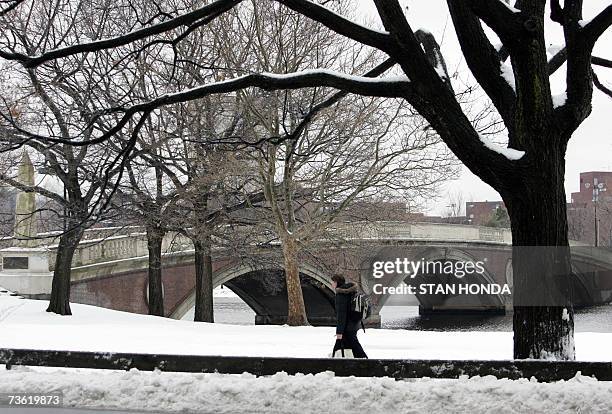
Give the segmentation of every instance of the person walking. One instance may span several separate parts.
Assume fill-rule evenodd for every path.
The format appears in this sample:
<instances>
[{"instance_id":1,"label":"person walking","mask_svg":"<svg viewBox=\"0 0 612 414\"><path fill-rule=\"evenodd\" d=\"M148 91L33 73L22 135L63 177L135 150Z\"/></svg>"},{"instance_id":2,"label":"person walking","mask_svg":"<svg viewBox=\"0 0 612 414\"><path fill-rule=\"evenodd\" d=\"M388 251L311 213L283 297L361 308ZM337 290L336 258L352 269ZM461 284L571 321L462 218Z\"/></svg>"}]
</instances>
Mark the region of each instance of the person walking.
<instances>
[{"instance_id":1,"label":"person walking","mask_svg":"<svg viewBox=\"0 0 612 414\"><path fill-rule=\"evenodd\" d=\"M351 349L355 358L368 358L357 338L357 334L361 321L352 319L350 310L352 297L357 291L357 284L353 282L346 282L345 278L341 275L334 275L332 278L332 287L335 292L336 330L336 343L334 347L334 352L340 348Z\"/></svg>"}]
</instances>

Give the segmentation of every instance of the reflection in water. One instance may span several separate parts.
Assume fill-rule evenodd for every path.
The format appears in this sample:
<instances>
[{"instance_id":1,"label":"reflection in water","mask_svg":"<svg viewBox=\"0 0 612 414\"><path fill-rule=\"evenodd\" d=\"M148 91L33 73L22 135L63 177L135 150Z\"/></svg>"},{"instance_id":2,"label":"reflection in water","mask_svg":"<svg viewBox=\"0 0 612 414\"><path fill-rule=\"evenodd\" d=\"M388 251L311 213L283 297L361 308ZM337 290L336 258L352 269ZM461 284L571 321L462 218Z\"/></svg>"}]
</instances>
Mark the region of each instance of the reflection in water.
<instances>
[{"instance_id":1,"label":"reflection in water","mask_svg":"<svg viewBox=\"0 0 612 414\"><path fill-rule=\"evenodd\" d=\"M389 329L402 329L436 331L512 331L512 314L487 316L475 315L427 315L419 316L418 311L418 306L384 306L381 312L382 327ZM575 329L579 332L612 332L612 304L576 310L575 317Z\"/></svg>"},{"instance_id":2,"label":"reflection in water","mask_svg":"<svg viewBox=\"0 0 612 414\"><path fill-rule=\"evenodd\" d=\"M438 331L512 331L512 314L503 316L495 315L491 316L469 315L429 315L419 316L418 311L418 306L385 306L381 312L382 328L391 329L400 329ZM215 317L215 322L228 324L245 325L253 325L255 314L251 308L238 297L215 297L214 307ZM576 310L575 321L576 332L612 332L612 304ZM193 308L183 319L188 320L193 320Z\"/></svg>"},{"instance_id":3,"label":"reflection in water","mask_svg":"<svg viewBox=\"0 0 612 414\"><path fill-rule=\"evenodd\" d=\"M388 329L401 329L435 331L512 331L512 319L511 315L489 315L485 316L479 315L451 315L447 314L439 315L419 315L418 306L384 306L381 312L381 319L382 327Z\"/></svg>"}]
</instances>

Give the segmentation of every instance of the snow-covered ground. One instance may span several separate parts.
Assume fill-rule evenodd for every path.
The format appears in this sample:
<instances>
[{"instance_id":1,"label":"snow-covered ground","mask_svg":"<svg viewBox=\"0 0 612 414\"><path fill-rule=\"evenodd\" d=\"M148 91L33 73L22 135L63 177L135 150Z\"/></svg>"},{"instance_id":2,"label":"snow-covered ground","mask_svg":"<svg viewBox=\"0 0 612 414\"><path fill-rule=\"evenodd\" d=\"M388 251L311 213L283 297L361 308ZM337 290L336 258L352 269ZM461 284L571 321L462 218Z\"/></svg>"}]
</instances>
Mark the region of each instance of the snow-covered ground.
<instances>
[{"instance_id":1,"label":"snow-covered ground","mask_svg":"<svg viewBox=\"0 0 612 414\"><path fill-rule=\"evenodd\" d=\"M296 357L327 357L334 343L334 327L249 326L198 323L120 312L87 305L71 304L73 316L62 316L45 312L47 302L23 299L2 295L0 299L0 347L43 349L210 355L273 356ZM375 358L441 359L510 359L512 355L512 332L444 332L368 329L359 333L359 338L369 356ZM576 336L577 359L581 360L612 361L612 333L600 333L578 332Z\"/></svg>"},{"instance_id":2,"label":"snow-covered ground","mask_svg":"<svg viewBox=\"0 0 612 414\"><path fill-rule=\"evenodd\" d=\"M10 371L0 370L0 392L41 392L62 391L67 406L222 413L229 412L323 413L366 412L396 413L421 412L608 412L612 402L612 384L578 376L570 381L547 384L526 380L498 380L492 377L451 380L424 379L397 381L387 378L339 378L330 373L291 376L281 373L268 377L257 378L249 374L238 375L129 372L17 367ZM247 355L301 357L327 357L334 342L334 329L326 327L245 326L198 323L125 313L84 305L72 304L73 316L65 317L45 312L47 302L22 299L0 293L0 347L97 351L218 355ZM503 359L510 359L512 350L512 334L507 332L437 332L369 329L358 334L369 356L378 358ZM576 336L577 357L581 360L612 360L612 334L580 332Z\"/></svg>"}]
</instances>

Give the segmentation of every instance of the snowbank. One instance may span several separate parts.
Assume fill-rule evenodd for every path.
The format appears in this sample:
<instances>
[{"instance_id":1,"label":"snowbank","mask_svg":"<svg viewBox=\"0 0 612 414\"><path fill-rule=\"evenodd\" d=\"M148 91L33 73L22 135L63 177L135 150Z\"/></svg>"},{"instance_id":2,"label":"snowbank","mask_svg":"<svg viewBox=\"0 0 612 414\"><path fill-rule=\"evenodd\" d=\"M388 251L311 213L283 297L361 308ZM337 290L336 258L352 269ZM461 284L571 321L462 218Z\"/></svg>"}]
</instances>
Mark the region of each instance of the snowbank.
<instances>
[{"instance_id":1,"label":"snowbank","mask_svg":"<svg viewBox=\"0 0 612 414\"><path fill-rule=\"evenodd\" d=\"M442 412L465 413L483 412L524 413L608 412L612 399L612 383L579 376L567 381L549 384L526 380L498 380L493 377L462 378L458 380L444 380L422 379L398 381L388 378L339 378L330 373L289 376L283 373L257 378L252 375L190 374L130 371L50 370L43 372L26 368L20 368L13 371L0 371L0 391L63 392L65 406L151 410L167 412L188 411L202 413L382 413L438 413Z\"/></svg>"}]
</instances>

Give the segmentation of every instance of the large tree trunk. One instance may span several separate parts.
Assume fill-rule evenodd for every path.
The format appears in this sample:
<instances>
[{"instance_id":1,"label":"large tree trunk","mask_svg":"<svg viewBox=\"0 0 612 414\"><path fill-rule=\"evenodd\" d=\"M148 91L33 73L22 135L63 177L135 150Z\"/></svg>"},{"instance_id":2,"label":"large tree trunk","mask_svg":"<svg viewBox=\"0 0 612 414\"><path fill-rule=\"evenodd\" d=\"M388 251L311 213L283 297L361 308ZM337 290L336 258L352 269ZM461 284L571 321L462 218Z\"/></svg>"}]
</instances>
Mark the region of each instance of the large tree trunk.
<instances>
[{"instance_id":1,"label":"large tree trunk","mask_svg":"<svg viewBox=\"0 0 612 414\"><path fill-rule=\"evenodd\" d=\"M52 283L52 287L49 305L46 311L56 313L62 315L72 315L69 302L70 298L71 266L74 254L83 234L83 229L79 227L74 223L69 223L70 230L64 233L60 238L57 250Z\"/></svg>"},{"instance_id":2,"label":"large tree trunk","mask_svg":"<svg viewBox=\"0 0 612 414\"><path fill-rule=\"evenodd\" d=\"M537 359L574 359L574 344L573 340L574 328L571 283L571 270L564 184L564 159L561 151L557 152L553 149L548 149L549 154L538 154L543 161L528 174L520 177L522 184L519 191L504 195L511 219L513 242L514 359L532 358Z\"/></svg>"},{"instance_id":3,"label":"large tree trunk","mask_svg":"<svg viewBox=\"0 0 612 414\"><path fill-rule=\"evenodd\" d=\"M162 279L162 244L164 232L157 227L149 227L147 230L148 252L148 309L150 315L164 316L163 290Z\"/></svg>"},{"instance_id":4,"label":"large tree trunk","mask_svg":"<svg viewBox=\"0 0 612 414\"><path fill-rule=\"evenodd\" d=\"M213 272L212 267L211 244L210 235L200 240L194 241L195 255L195 270L196 276L195 299L195 304L194 321L203 322L214 322L213 299Z\"/></svg>"},{"instance_id":5,"label":"large tree trunk","mask_svg":"<svg viewBox=\"0 0 612 414\"><path fill-rule=\"evenodd\" d=\"M291 326L301 326L308 325L307 315L306 313L302 289L300 281L298 261L298 251L295 241L291 239L283 240L283 250L285 269L285 273L288 298L288 309L287 324Z\"/></svg>"}]
</instances>

